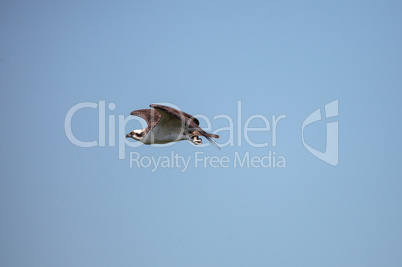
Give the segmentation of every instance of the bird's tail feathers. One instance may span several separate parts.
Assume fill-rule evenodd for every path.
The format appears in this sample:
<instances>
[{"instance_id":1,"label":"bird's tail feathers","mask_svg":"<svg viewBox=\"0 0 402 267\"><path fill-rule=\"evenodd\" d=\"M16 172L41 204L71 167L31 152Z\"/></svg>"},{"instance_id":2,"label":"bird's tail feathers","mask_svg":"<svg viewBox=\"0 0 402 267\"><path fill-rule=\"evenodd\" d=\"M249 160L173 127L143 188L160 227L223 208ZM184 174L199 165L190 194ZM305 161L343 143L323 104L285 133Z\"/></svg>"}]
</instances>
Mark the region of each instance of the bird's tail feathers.
<instances>
[{"instance_id":1,"label":"bird's tail feathers","mask_svg":"<svg viewBox=\"0 0 402 267\"><path fill-rule=\"evenodd\" d=\"M220 136L215 134L207 133L208 137L215 138L217 139L221 137Z\"/></svg>"}]
</instances>

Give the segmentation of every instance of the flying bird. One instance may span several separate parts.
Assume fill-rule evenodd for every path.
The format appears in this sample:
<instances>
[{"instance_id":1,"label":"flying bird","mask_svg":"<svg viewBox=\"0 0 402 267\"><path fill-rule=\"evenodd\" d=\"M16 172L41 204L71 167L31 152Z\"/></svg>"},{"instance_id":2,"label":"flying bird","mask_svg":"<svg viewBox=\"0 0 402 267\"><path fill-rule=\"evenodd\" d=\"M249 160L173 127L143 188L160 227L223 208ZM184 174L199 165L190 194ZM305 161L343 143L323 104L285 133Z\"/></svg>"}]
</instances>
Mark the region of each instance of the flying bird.
<instances>
[{"instance_id":1,"label":"flying bird","mask_svg":"<svg viewBox=\"0 0 402 267\"><path fill-rule=\"evenodd\" d=\"M199 123L198 119L191 115L182 111L166 106L155 104L151 104L150 107L154 109L146 109L136 110L130 113L131 115L141 117L147 122L147 128L132 131L125 136L128 138L132 138L143 143L148 145L155 144L162 144L184 140L188 140L196 145L202 144L202 140L199 136L203 136L215 146L219 148L214 139L211 138L219 138L219 135L208 133L199 127Z\"/></svg>"}]
</instances>

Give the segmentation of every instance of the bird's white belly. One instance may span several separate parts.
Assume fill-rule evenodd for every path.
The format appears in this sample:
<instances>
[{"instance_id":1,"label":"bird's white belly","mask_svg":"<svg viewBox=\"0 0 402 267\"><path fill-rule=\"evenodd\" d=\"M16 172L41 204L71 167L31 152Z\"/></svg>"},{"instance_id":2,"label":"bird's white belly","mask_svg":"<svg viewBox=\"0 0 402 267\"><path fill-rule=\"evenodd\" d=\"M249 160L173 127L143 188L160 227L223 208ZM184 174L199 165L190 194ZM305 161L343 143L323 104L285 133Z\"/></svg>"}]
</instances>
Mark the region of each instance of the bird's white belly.
<instances>
[{"instance_id":1,"label":"bird's white belly","mask_svg":"<svg viewBox=\"0 0 402 267\"><path fill-rule=\"evenodd\" d=\"M173 127L158 127L158 125L156 125L146 136L142 138L141 142L145 144L163 144L171 142L177 142L183 140L187 140L188 138L185 133L186 132L183 132L181 127L174 127L174 125L171 126Z\"/></svg>"}]
</instances>

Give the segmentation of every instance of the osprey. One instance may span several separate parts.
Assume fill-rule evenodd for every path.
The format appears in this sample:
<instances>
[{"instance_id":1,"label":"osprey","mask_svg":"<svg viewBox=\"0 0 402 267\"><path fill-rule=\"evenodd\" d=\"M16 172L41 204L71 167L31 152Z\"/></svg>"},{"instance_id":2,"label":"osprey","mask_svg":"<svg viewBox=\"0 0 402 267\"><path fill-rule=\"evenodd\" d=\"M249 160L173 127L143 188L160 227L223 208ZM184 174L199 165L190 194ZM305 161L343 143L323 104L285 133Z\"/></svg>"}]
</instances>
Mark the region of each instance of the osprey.
<instances>
[{"instance_id":1,"label":"osprey","mask_svg":"<svg viewBox=\"0 0 402 267\"><path fill-rule=\"evenodd\" d=\"M125 136L128 138L132 138L148 145L153 144L163 144L171 142L177 142L183 140L187 140L199 146L202 142L201 135L211 142L214 146L219 147L212 138L219 138L219 135L208 133L199 127L199 123L198 119L189 114L179 110L166 106L154 104L150 104L153 109L143 109L134 111L129 114L140 117L147 121L147 125L146 129L134 130Z\"/></svg>"}]
</instances>

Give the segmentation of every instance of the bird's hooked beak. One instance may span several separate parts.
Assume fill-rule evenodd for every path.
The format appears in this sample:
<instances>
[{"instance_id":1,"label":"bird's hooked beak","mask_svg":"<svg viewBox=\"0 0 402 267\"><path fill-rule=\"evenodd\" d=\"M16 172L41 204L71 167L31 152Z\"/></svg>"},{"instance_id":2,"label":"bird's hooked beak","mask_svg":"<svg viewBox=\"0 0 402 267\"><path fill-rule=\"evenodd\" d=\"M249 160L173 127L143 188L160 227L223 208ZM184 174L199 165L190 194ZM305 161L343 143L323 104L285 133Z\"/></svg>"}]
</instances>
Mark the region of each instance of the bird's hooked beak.
<instances>
[{"instance_id":1,"label":"bird's hooked beak","mask_svg":"<svg viewBox=\"0 0 402 267\"><path fill-rule=\"evenodd\" d=\"M128 138L132 137L132 134L130 133L129 132L126 136L126 138Z\"/></svg>"}]
</instances>

